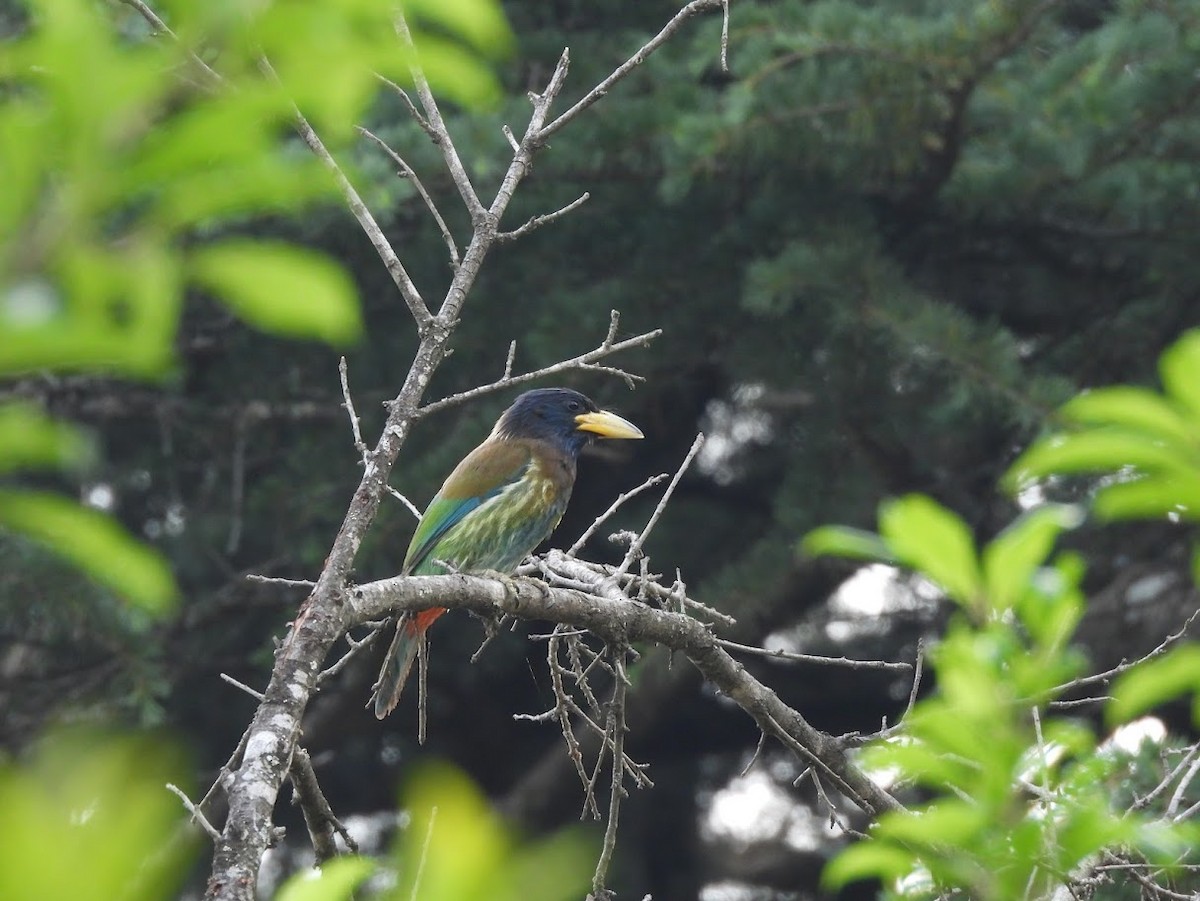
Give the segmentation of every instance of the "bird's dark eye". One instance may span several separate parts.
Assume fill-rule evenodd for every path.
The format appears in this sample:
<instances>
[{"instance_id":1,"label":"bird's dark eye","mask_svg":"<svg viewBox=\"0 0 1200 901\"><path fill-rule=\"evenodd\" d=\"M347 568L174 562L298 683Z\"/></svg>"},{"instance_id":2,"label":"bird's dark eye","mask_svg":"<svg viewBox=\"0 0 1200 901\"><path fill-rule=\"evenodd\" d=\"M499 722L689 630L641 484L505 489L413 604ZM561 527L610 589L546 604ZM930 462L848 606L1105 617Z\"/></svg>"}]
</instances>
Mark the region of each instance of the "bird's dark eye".
<instances>
[{"instance_id":1,"label":"bird's dark eye","mask_svg":"<svg viewBox=\"0 0 1200 901\"><path fill-rule=\"evenodd\" d=\"M578 412L581 408L581 404L577 401L572 400L568 402L567 407L570 412Z\"/></svg>"}]
</instances>

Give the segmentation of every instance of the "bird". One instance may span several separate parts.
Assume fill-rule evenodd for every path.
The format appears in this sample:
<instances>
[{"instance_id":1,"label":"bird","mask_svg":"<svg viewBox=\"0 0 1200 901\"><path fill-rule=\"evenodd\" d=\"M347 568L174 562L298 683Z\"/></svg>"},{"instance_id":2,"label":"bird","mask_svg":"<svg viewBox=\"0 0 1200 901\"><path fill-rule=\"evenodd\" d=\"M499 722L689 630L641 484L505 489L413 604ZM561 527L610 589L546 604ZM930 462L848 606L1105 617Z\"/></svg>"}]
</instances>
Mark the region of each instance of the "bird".
<instances>
[{"instance_id":1,"label":"bird","mask_svg":"<svg viewBox=\"0 0 1200 901\"><path fill-rule=\"evenodd\" d=\"M565 511L573 488L580 451L595 439L642 439L644 434L629 421L612 412L601 410L591 399L576 391L562 387L530 390L518 396L498 420L490 434L453 469L421 517L405 556L402 575L424 575L451 572L510 574L529 553L555 530ZM395 708L427 630L447 609L436 607L399 614L395 633L374 687L374 713L381 720Z\"/></svg>"}]
</instances>

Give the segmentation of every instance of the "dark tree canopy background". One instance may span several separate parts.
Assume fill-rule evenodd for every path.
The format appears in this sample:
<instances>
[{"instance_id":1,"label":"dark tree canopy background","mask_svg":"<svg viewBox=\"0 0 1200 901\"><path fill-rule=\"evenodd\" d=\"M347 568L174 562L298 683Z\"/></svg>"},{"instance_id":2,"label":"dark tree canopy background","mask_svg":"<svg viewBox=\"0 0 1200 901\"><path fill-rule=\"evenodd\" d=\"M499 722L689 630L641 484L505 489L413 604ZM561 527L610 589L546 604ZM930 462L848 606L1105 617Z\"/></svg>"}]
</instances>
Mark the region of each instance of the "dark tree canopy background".
<instances>
[{"instance_id":1,"label":"dark tree canopy background","mask_svg":"<svg viewBox=\"0 0 1200 901\"><path fill-rule=\"evenodd\" d=\"M931 0L732 2L728 75L717 66L719 18L696 22L552 144L515 201L508 227L591 192L583 208L490 257L433 394L449 394L497 377L512 338L527 369L594 347L616 307L626 334L661 326L665 336L620 364L647 377L633 394L619 380L573 379L570 384L640 424L648 439L633 448L602 449L584 461L572 507L552 543L566 546L614 497L654 472L674 470L699 428L711 441L647 545L655 571L681 570L693 595L739 619L733 638L755 644L774 634L802 651L912 660L917 638L938 631L940 607L896 583L882 615L829 607L830 594L851 570L797 558L796 539L822 522L870 525L880 498L927 491L990 538L1018 508L995 488L1000 474L1066 397L1093 384L1152 381L1156 355L1198 317L1200 204L1200 2ZM316 572L359 476L331 350L253 333L198 297L180 337L183 366L163 388L76 377L38 377L2 387L95 429L104 462L77 488L169 554L186 597L177 620L154 628L37 549L0 535L0 741L18 748L56 717L100 717L167 726L185 738L206 776L225 762L252 708L218 673L262 685L273 645L304 593L246 582L247 572L305 578ZM339 815L389 809L404 769L424 754L456 760L531 831L575 819L582 793L556 729L511 720L552 704L536 644L505 633L471 666L483 630L458 614L434 630L427 746L417 746L413 696L382 725L365 709L377 654L326 686L308 715L304 738ZM708 805L746 763L759 735L742 713L703 689L696 674L648 648L634 672L628 751L651 764L656 789L634 794L624 811L617 865L621 897L754 898L811 896L826 845L798 848L782 828L754 839L711 826ZM568 94L594 84L674 14L676 3L560 0L507 5L520 50L502 74L510 95L504 108L448 122L477 181L498 177L509 152L500 125L517 120L565 45L572 51ZM1098 666L1153 648L1196 604L1186 576L1187 535L1169 526L1080 531L1074 539L1089 561L1091 606L1081 634ZM245 230L296 237L341 255L359 278L370 336L348 354L350 382L366 435L376 432L416 344L409 317L369 244L342 209L304 222L246 222ZM786 700L826 731L870 730L902 708L909 685L886 675L750 660ZM359 147L357 178L418 285L445 285L445 249L420 200L372 144ZM453 464L483 436L512 394L459 406L422 422L393 473L393 485L423 507ZM390 97L369 124L412 162L436 197L454 194L434 146ZM384 510L360 556L360 581L396 574L415 521L398 502ZM811 800L769 748L757 766L799 806ZM629 504L609 531L642 523L655 501ZM617 549L600 536L587 553L615 560Z\"/></svg>"}]
</instances>

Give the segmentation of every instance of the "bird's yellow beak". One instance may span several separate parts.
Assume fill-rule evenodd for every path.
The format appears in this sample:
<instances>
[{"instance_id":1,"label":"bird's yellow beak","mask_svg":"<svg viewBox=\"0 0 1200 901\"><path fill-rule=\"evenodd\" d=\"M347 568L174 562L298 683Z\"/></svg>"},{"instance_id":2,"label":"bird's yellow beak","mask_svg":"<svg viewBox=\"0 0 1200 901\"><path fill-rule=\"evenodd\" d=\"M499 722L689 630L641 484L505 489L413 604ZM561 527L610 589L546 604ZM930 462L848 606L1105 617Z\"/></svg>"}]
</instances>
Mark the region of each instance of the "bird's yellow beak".
<instances>
[{"instance_id":1,"label":"bird's yellow beak","mask_svg":"<svg viewBox=\"0 0 1200 901\"><path fill-rule=\"evenodd\" d=\"M576 428L580 431L590 432L605 438L616 439L640 439L644 437L643 433L634 425L625 419L613 413L606 411L600 411L581 414L575 417Z\"/></svg>"}]
</instances>

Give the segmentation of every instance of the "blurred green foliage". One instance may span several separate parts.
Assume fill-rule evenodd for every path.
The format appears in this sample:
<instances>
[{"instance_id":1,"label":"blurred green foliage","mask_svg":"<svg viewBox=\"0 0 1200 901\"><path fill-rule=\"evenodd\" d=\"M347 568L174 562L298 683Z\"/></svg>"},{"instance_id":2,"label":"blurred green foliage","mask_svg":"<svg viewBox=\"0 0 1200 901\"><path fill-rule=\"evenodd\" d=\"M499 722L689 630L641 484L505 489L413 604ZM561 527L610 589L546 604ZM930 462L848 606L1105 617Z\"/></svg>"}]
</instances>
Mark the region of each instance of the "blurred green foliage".
<instances>
[{"instance_id":1,"label":"blurred green foliage","mask_svg":"<svg viewBox=\"0 0 1200 901\"><path fill-rule=\"evenodd\" d=\"M210 294L251 325L282 335L348 345L363 329L356 286L339 262L292 243L225 236L230 227L267 215L294 214L335 197L333 180L316 157L286 137L299 109L334 148L342 147L380 88L376 72L404 82L414 58L393 30L393 7L370 0L337 3L164 2L158 11L174 34L152 34L137 11L85 0L30 0L0 59L0 170L6 174L0 207L0 378L43 370L100 372L140 379L162 379L175 367L175 341L185 294L190 288ZM166 563L105 516L51 494L12 488L0 496L0 525L58 551L133 603L161 612L177 593ZM495 102L500 90L488 63L511 51L512 37L493 0L407 3L420 61L439 92L469 106ZM0 406L0 471L78 468L90 446L83 434L23 406Z\"/></svg>"},{"instance_id":2,"label":"blurred green foliage","mask_svg":"<svg viewBox=\"0 0 1200 901\"><path fill-rule=\"evenodd\" d=\"M189 792L188 761L173 744L149 735L131 736L78 728L51 730L21 760L0 761L0 896L7 901L48 901L67 898L94 901L167 901L178 893L199 850L201 833L165 785L170 782ZM431 763L413 775L401 806L409 815L408 826L399 833L393 855L383 858L342 857L290 878L275 895L276 901L333 901L368 896L359 885L375 874L391 873L371 890L368 897L441 901L566 901L585 893L595 853L594 842L575 829L529 843L521 843L491 809L478 788L456 768Z\"/></svg>"},{"instance_id":3,"label":"blurred green foliage","mask_svg":"<svg viewBox=\"0 0 1200 901\"><path fill-rule=\"evenodd\" d=\"M917 703L896 734L873 743L863 754L864 765L928 792L933 799L881 817L867 839L851 846L829 865L823 878L834 887L861 878L881 878L895 896L924 897L955 889L982 901L1046 896L1103 848L1134 853L1161 867L1175 866L1200 835L1194 823L1175 824L1113 805L1106 783L1115 777L1119 758L1101 748L1087 724L1051 713L1047 707L1083 669L1083 658L1068 645L1084 609L1082 560L1070 552L1049 558L1059 533L1081 521L1077 509L1048 504L1029 511L978 553L965 522L924 496L908 496L886 505L880 512L879 559L902 565L933 581L962 611L930 656L938 687L934 695ZM859 531L825 527L807 536L802 546L808 553L862 553L870 539Z\"/></svg>"},{"instance_id":4,"label":"blurred green foliage","mask_svg":"<svg viewBox=\"0 0 1200 901\"><path fill-rule=\"evenodd\" d=\"M881 506L878 534L831 525L812 531L801 544L803 551L883 561L905 567L933 581L962 611L932 654L938 693L916 704L897 735L875 742L863 756L866 766L892 771L935 795L928 803L882 817L868 839L846 849L824 872L827 883L837 886L859 878L876 877L906 898L955 889L982 900L1046 895L1103 849L1132 853L1165 870L1178 865L1200 837L1197 823L1135 811L1115 801L1110 786L1118 776L1134 778L1131 761L1098 745L1091 726L1051 713L1047 706L1082 669L1082 657L1068 646L1085 606L1082 558L1071 552L1048 559L1061 532L1082 522L1081 510L1054 504L1037 504L977 554L969 527L957 516L925 496L907 496ZM1059 410L1061 427L1039 439L1014 463L1004 482L1013 491L1082 473L1093 476L1090 507L1105 520L1145 517L1196 518L1200 470L1200 332L1190 331L1162 354L1159 367L1166 394L1130 387L1101 388L1078 395ZM1119 724L1186 691L1196 692L1195 717L1200 722L1200 648L1185 644L1135 666L1117 680L1107 712L1109 724Z\"/></svg>"},{"instance_id":5,"label":"blurred green foliage","mask_svg":"<svg viewBox=\"0 0 1200 901\"><path fill-rule=\"evenodd\" d=\"M94 899L100 901L162 901L175 897L198 850L196 830L187 828L187 814L163 785L169 781L189 790L189 764L173 745L151 736L121 736L83 728L52 731L31 748L23 761L0 761L0 896L9 901L49 901L53 899Z\"/></svg>"},{"instance_id":6,"label":"blurred green foliage","mask_svg":"<svg viewBox=\"0 0 1200 901\"><path fill-rule=\"evenodd\" d=\"M532 843L519 843L510 829L500 820L478 788L463 773L445 764L427 764L413 774L401 805L409 814L409 822L397 840L393 861L373 861L351 858L336 860L324 866L319 874L302 873L292 877L278 892L275 901L346 901L357 896L354 889L380 868L396 870L394 886L370 897L412 901L567 901L585 894L596 852L594 843L577 830L565 830Z\"/></svg>"}]
</instances>

